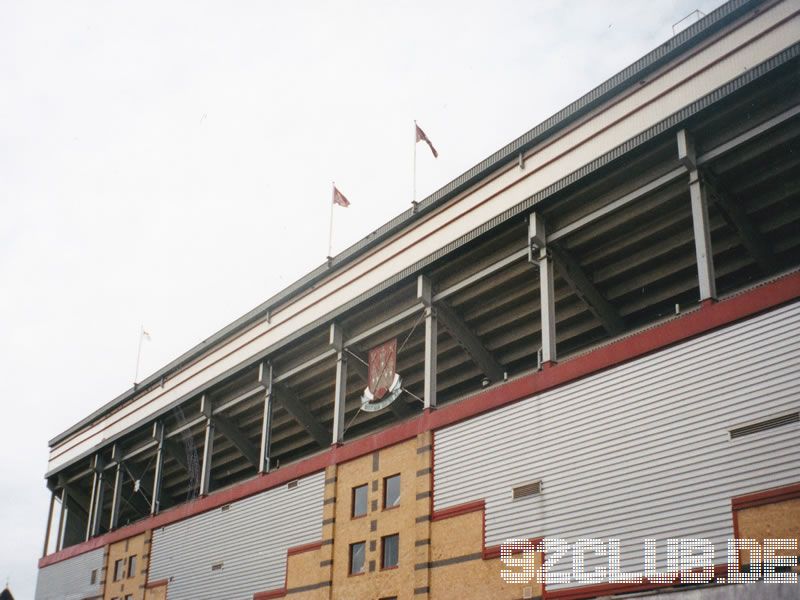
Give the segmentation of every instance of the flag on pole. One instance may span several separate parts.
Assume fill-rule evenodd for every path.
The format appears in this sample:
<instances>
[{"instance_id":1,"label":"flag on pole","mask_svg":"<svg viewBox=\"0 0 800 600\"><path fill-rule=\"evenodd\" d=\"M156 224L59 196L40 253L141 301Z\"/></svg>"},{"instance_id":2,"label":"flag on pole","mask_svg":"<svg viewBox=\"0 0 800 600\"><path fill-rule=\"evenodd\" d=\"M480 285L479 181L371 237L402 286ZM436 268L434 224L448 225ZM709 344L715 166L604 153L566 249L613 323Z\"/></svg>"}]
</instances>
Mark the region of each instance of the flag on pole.
<instances>
[{"instance_id":1,"label":"flag on pole","mask_svg":"<svg viewBox=\"0 0 800 600\"><path fill-rule=\"evenodd\" d=\"M335 185L333 187L333 204L339 205L343 207L348 207L350 204L349 200L337 189Z\"/></svg>"},{"instance_id":2,"label":"flag on pole","mask_svg":"<svg viewBox=\"0 0 800 600\"><path fill-rule=\"evenodd\" d=\"M438 153L429 139L425 133L415 122L416 132L416 142L422 141L426 142L432 152L433 156L438 159Z\"/></svg>"}]
</instances>

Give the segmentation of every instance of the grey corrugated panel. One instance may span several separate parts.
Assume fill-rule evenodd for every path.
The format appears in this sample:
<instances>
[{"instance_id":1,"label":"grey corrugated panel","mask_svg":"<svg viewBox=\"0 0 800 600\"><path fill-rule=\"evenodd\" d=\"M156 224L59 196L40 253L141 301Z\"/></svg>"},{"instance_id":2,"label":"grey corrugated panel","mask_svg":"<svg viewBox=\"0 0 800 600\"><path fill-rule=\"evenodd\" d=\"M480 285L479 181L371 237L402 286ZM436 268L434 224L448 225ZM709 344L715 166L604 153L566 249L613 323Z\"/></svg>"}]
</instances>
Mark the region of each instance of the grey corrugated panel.
<instances>
[{"instance_id":1,"label":"grey corrugated panel","mask_svg":"<svg viewBox=\"0 0 800 600\"><path fill-rule=\"evenodd\" d=\"M793 424L730 441L729 428L800 409L800 303L794 303L436 432L434 505L436 510L478 499L486 499L486 544L493 545L511 537L622 538L622 568L631 572L643 569L642 539L652 536L661 541L659 559L663 558L668 537L706 537L715 544L719 562L725 562L725 540L733 535L730 500L733 496L800 481L800 426ZM511 487L541 478L544 492L537 496L512 502ZM603 563L587 554L587 570Z\"/></svg>"},{"instance_id":2,"label":"grey corrugated panel","mask_svg":"<svg viewBox=\"0 0 800 600\"><path fill-rule=\"evenodd\" d=\"M35 596L35 600L81 600L101 594L100 582L102 577L103 557L104 550L101 548L39 569ZM93 570L97 571L95 584L91 584L91 574Z\"/></svg>"},{"instance_id":3,"label":"grey corrugated panel","mask_svg":"<svg viewBox=\"0 0 800 600\"><path fill-rule=\"evenodd\" d=\"M446 185L418 203L416 209L409 208L333 258L331 265L323 264L232 323L228 325L142 381L139 386L128 390L87 417L49 441L51 447L65 439L96 418L109 412L142 390L159 382L162 377L167 376L195 359L217 343L264 317L270 309L289 299L330 274L335 269L345 265L392 235L431 212L492 172L515 159L518 154L545 140L588 112L623 91L627 87L639 81L663 65L704 40L751 9L764 3L764 0L730 0L711 13L674 36L594 89L488 157ZM577 176L571 175L569 180L574 181Z\"/></svg>"},{"instance_id":4,"label":"grey corrugated panel","mask_svg":"<svg viewBox=\"0 0 800 600\"><path fill-rule=\"evenodd\" d=\"M251 600L254 593L284 586L286 553L289 547L320 540L324 483L324 473L318 473L299 480L296 488L288 489L285 485L233 503L228 510L216 509L154 531L149 579L153 580L168 579L169 600L200 600L204 599ZM222 570L212 571L211 565L223 562Z\"/></svg>"}]
</instances>

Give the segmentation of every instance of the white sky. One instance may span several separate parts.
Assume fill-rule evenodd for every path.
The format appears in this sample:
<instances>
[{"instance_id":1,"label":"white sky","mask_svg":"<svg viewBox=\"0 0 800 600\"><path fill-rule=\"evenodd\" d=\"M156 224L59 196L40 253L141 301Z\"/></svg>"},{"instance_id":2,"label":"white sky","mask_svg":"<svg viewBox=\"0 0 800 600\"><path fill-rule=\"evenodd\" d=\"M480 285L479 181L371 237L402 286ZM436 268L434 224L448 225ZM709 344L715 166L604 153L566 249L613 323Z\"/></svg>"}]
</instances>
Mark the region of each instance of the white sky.
<instances>
[{"instance_id":1,"label":"white sky","mask_svg":"<svg viewBox=\"0 0 800 600\"><path fill-rule=\"evenodd\" d=\"M417 119L441 153L435 161L423 144L418 147L418 197L424 197L670 37L672 24L697 8L709 13L720 0L573 0L398 2L311 1L235 2L39 2L7 0L0 3L0 398L0 528L6 541L0 548L0 580L8 577L17 599L33 598L37 559L41 551L48 499L44 481L48 440L132 385L140 323L153 334L143 349L141 376L146 376L321 263L326 255L331 181L351 200L350 209L337 208L334 252L344 249L410 206L413 119Z\"/></svg>"}]
</instances>

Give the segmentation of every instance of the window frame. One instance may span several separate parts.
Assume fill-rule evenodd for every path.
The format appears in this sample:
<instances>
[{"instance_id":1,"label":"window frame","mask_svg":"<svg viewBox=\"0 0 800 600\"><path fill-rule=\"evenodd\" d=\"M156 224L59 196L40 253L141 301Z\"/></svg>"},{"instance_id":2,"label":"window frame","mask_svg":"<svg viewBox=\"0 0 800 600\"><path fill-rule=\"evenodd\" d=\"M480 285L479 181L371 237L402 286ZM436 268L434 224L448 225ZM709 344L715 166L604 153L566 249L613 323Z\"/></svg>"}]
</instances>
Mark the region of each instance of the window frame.
<instances>
[{"instance_id":1,"label":"window frame","mask_svg":"<svg viewBox=\"0 0 800 600\"><path fill-rule=\"evenodd\" d=\"M351 490L351 509L350 513L351 519L361 518L367 516L369 509L369 493L368 484L365 483L361 485L355 486ZM361 514L356 514L356 497L357 491L364 489L364 512Z\"/></svg>"},{"instance_id":2,"label":"window frame","mask_svg":"<svg viewBox=\"0 0 800 600\"><path fill-rule=\"evenodd\" d=\"M130 579L136 575L137 557L136 553L132 555L128 556L126 562L127 578Z\"/></svg>"},{"instance_id":3,"label":"window frame","mask_svg":"<svg viewBox=\"0 0 800 600\"><path fill-rule=\"evenodd\" d=\"M115 560L114 565L114 569L112 581L116 582L125 579L125 573L126 563L125 558L120 558Z\"/></svg>"},{"instance_id":4,"label":"window frame","mask_svg":"<svg viewBox=\"0 0 800 600\"><path fill-rule=\"evenodd\" d=\"M401 490L402 482L401 473L397 473L383 478L382 505L383 510L391 510L399 507L401 502L402 494ZM398 482L397 500L396 504L389 506L387 504L388 481L397 478Z\"/></svg>"},{"instance_id":5,"label":"window frame","mask_svg":"<svg viewBox=\"0 0 800 600\"><path fill-rule=\"evenodd\" d=\"M366 574L367 565L366 554L366 541L360 541L349 544L348 563L348 576L354 576ZM361 546L363 555L361 567L361 571L353 572L353 566L354 550L356 546Z\"/></svg>"},{"instance_id":6,"label":"window frame","mask_svg":"<svg viewBox=\"0 0 800 600\"><path fill-rule=\"evenodd\" d=\"M389 570L399 568L399 551L400 547L399 536L399 532L381 537L381 547L380 560L381 570ZM393 565L386 566L386 542L390 539L396 539L396 549L395 547L396 561Z\"/></svg>"}]
</instances>

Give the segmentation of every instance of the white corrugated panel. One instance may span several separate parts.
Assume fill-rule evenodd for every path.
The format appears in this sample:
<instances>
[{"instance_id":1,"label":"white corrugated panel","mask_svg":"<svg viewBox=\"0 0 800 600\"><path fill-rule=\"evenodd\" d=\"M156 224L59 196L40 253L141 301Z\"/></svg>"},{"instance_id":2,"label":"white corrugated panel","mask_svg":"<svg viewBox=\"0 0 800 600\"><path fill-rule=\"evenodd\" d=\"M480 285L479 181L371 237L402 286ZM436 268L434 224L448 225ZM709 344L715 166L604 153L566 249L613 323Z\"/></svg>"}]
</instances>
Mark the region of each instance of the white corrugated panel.
<instances>
[{"instance_id":1,"label":"white corrugated panel","mask_svg":"<svg viewBox=\"0 0 800 600\"><path fill-rule=\"evenodd\" d=\"M643 570L643 538L659 539L659 559L665 555L667 537L708 537L715 545L718 563L726 563L725 540L733 536L730 497L800 481L800 426L796 423L730 440L729 428L800 410L800 303L795 303L436 432L435 441L435 510L479 499L486 500L486 543L491 546L513 537L622 538L622 568L630 572ZM541 479L542 494L512 502L512 487ZM587 553L587 571L600 564ZM559 566L558 571L570 571L569 556Z\"/></svg>"},{"instance_id":2,"label":"white corrugated panel","mask_svg":"<svg viewBox=\"0 0 800 600\"><path fill-rule=\"evenodd\" d=\"M104 548L100 548L39 569L38 575L35 600L80 600L101 595L102 591L100 585L102 577L103 558ZM96 571L95 583L91 584L92 571Z\"/></svg>"},{"instance_id":3,"label":"white corrugated panel","mask_svg":"<svg viewBox=\"0 0 800 600\"><path fill-rule=\"evenodd\" d=\"M233 503L225 510L219 508L153 531L153 536L149 580L169 579L168 592L169 600L201 600L206 599L251 600L254 593L284 586L287 548L321 539L321 529L324 476L322 472L299 480L298 485L290 490L285 485ZM212 566L222 564L213 571Z\"/></svg>"}]
</instances>

